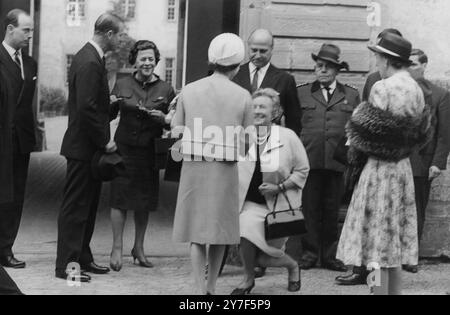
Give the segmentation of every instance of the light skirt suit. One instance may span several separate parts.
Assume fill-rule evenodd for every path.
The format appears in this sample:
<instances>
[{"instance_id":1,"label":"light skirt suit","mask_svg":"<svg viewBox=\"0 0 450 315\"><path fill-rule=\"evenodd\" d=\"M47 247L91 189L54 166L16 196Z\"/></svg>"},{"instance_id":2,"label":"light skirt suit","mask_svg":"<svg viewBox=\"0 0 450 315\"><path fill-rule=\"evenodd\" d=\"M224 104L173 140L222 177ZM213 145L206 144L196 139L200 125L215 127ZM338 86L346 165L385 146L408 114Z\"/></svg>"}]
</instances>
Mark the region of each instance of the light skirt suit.
<instances>
[{"instance_id":1,"label":"light skirt suit","mask_svg":"<svg viewBox=\"0 0 450 315\"><path fill-rule=\"evenodd\" d=\"M306 151L301 141L295 133L289 129L277 126L273 126L269 140L264 150L260 155L261 163L261 170L263 174L263 182L278 185L286 180L290 180L296 184L296 188L288 190L286 193L293 208L300 208L302 204L302 192L308 176L310 168ZM254 145L249 152L247 160L239 163L239 188L240 192L239 201L239 208L241 209L240 220L240 235L255 245L266 254L279 259L285 255L285 246L288 238L266 241L265 234L265 219L268 214L274 210L275 197L271 198L266 198L266 204L262 205L252 202L246 200L252 178L256 167L257 151ZM284 196L280 193L275 211L283 211L289 209L289 205Z\"/></svg>"}]
</instances>

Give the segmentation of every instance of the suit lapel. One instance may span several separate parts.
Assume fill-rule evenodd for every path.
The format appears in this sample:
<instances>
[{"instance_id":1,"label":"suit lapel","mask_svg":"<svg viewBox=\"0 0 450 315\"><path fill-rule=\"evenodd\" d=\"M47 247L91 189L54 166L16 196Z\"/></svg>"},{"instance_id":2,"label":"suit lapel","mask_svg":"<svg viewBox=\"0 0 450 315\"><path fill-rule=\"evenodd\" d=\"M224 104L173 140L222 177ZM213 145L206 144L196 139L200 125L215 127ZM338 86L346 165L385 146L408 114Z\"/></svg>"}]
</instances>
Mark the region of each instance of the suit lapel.
<instances>
[{"instance_id":1,"label":"suit lapel","mask_svg":"<svg viewBox=\"0 0 450 315\"><path fill-rule=\"evenodd\" d=\"M317 101L321 103L323 106L328 107L328 103L324 97L320 85L321 84L317 81L313 83L311 90L312 97Z\"/></svg>"},{"instance_id":2,"label":"suit lapel","mask_svg":"<svg viewBox=\"0 0 450 315\"><path fill-rule=\"evenodd\" d=\"M3 44L0 44L0 58L2 61L6 70L11 77L18 82L22 82L21 72L19 68L14 62L4 47Z\"/></svg>"},{"instance_id":3,"label":"suit lapel","mask_svg":"<svg viewBox=\"0 0 450 315\"><path fill-rule=\"evenodd\" d=\"M336 89L332 97L331 101L328 106L330 108L341 102L346 98L345 89L345 87L341 84L338 81Z\"/></svg>"},{"instance_id":4,"label":"suit lapel","mask_svg":"<svg viewBox=\"0 0 450 315\"><path fill-rule=\"evenodd\" d=\"M272 83L273 79L274 79L277 72L277 70L271 63L268 69L261 85L261 88L266 88L275 86Z\"/></svg>"},{"instance_id":5,"label":"suit lapel","mask_svg":"<svg viewBox=\"0 0 450 315\"><path fill-rule=\"evenodd\" d=\"M246 63L246 64L242 66L239 74L237 80L239 85L250 92L251 94L251 85L250 76L249 63Z\"/></svg>"}]
</instances>

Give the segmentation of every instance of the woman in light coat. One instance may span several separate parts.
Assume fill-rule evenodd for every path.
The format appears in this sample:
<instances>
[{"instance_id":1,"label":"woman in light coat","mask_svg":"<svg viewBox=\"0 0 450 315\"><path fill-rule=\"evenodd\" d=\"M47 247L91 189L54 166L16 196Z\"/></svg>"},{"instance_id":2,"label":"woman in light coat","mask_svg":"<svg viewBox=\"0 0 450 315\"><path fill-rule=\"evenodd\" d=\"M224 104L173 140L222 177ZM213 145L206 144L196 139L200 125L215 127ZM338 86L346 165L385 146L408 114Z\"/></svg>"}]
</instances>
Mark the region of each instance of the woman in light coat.
<instances>
[{"instance_id":1,"label":"woman in light coat","mask_svg":"<svg viewBox=\"0 0 450 315\"><path fill-rule=\"evenodd\" d=\"M208 59L215 69L214 75L185 86L180 95L172 124L174 137L183 132L182 153L184 157L174 225L174 241L191 244L191 256L197 293L215 295L217 280L226 245L235 245L239 243L238 167L236 155L231 159L223 159L223 156L211 156L225 148L234 148L235 138L224 138L227 129L245 128L253 124L253 111L250 94L245 90L231 81L238 72L245 55L244 43L236 34L221 34L211 42ZM205 265L209 266L207 283L205 283ZM210 131L217 131L213 135Z\"/></svg>"},{"instance_id":2,"label":"woman in light coat","mask_svg":"<svg viewBox=\"0 0 450 315\"><path fill-rule=\"evenodd\" d=\"M283 211L289 209L289 201L294 209L301 208L302 192L310 170L307 154L303 145L297 135L293 131L272 124L274 118L279 117L280 109L280 100L277 92L272 89L263 89L256 92L253 97L257 138L256 144L251 147L246 161L242 161L239 165L240 207L241 211L240 220L241 246L240 248L245 270L244 280L238 288L232 292L232 295L243 295L250 294L255 285L255 274L254 269L256 265L263 267L283 267L289 270L288 292L298 292L301 288L301 278L299 266L290 256L285 253L285 246L288 238L266 241L264 224L266 216L272 211ZM276 209L274 209L276 198L277 200ZM285 199L285 194L289 200Z\"/></svg>"}]
</instances>

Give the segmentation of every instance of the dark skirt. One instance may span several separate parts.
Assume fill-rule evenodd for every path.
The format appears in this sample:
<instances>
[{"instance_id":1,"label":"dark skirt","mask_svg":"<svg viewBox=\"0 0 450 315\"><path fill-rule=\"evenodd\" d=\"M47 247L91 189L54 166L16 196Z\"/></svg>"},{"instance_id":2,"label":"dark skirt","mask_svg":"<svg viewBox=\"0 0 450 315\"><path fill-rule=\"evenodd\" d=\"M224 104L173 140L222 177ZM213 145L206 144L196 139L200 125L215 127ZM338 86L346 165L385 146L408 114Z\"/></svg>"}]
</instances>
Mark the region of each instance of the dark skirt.
<instances>
[{"instance_id":1,"label":"dark skirt","mask_svg":"<svg viewBox=\"0 0 450 315\"><path fill-rule=\"evenodd\" d=\"M118 143L118 148L124 160L126 171L126 176L117 177L111 184L111 207L118 210L141 212L153 212L157 210L159 195L159 171L154 168L154 148L145 148L130 146Z\"/></svg>"}]
</instances>

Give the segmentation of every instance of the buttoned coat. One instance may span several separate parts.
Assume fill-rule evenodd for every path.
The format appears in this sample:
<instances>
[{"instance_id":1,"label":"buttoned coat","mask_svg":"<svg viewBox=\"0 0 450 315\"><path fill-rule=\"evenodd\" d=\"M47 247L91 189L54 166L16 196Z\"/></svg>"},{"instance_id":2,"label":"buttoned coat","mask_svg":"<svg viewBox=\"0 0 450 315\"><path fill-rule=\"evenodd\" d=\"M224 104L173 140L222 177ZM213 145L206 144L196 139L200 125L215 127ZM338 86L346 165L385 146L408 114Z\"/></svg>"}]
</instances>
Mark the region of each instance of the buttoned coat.
<instances>
[{"instance_id":1,"label":"buttoned coat","mask_svg":"<svg viewBox=\"0 0 450 315\"><path fill-rule=\"evenodd\" d=\"M345 166L334 159L334 154L339 143L345 136L345 128L346 124L351 117L354 110L360 103L360 97L357 89L338 82L330 104L326 101L322 91L320 83L316 82L298 86L298 94L303 113L301 139L306 149L310 163L311 170L329 170L339 172L345 172Z\"/></svg>"},{"instance_id":2,"label":"buttoned coat","mask_svg":"<svg viewBox=\"0 0 450 315\"><path fill-rule=\"evenodd\" d=\"M302 193L308 177L309 171L309 163L305 148L296 134L292 130L278 126L272 126L271 136L264 150L261 154L261 170L263 174L263 182L277 185L290 179L297 187L289 190L285 193L294 209L301 207L302 203ZM256 166L256 147L252 146L245 161L239 162L239 209L243 209L245 201ZM289 209L289 204L281 193L278 197L277 207L274 211L283 211ZM275 197L266 198L267 206L270 210L274 210Z\"/></svg>"}]
</instances>

